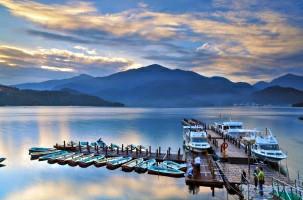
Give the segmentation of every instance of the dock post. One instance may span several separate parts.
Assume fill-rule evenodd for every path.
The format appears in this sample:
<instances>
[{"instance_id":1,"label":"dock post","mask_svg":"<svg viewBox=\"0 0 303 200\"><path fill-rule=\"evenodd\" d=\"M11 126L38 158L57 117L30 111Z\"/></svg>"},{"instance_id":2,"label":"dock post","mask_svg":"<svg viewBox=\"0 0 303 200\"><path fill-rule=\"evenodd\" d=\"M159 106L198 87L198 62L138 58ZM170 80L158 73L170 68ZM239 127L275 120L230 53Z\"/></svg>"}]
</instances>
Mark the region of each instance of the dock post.
<instances>
[{"instance_id":1,"label":"dock post","mask_svg":"<svg viewBox=\"0 0 303 200\"><path fill-rule=\"evenodd\" d=\"M171 154L171 147L169 147L168 152L169 157Z\"/></svg>"},{"instance_id":2,"label":"dock post","mask_svg":"<svg viewBox=\"0 0 303 200\"><path fill-rule=\"evenodd\" d=\"M149 153L151 153L151 146L149 146Z\"/></svg>"},{"instance_id":3,"label":"dock post","mask_svg":"<svg viewBox=\"0 0 303 200\"><path fill-rule=\"evenodd\" d=\"M86 145L88 153L89 151L89 143L87 141Z\"/></svg>"},{"instance_id":4,"label":"dock post","mask_svg":"<svg viewBox=\"0 0 303 200\"><path fill-rule=\"evenodd\" d=\"M178 152L178 159L177 157L178 161L180 157L180 153L181 149L179 147Z\"/></svg>"},{"instance_id":5,"label":"dock post","mask_svg":"<svg viewBox=\"0 0 303 200\"><path fill-rule=\"evenodd\" d=\"M146 157L148 154L148 149L146 149Z\"/></svg>"},{"instance_id":6,"label":"dock post","mask_svg":"<svg viewBox=\"0 0 303 200\"><path fill-rule=\"evenodd\" d=\"M81 147L80 140L79 143L79 148L80 154L82 150Z\"/></svg>"},{"instance_id":7,"label":"dock post","mask_svg":"<svg viewBox=\"0 0 303 200\"><path fill-rule=\"evenodd\" d=\"M136 156L138 156L138 149L136 147Z\"/></svg>"},{"instance_id":8,"label":"dock post","mask_svg":"<svg viewBox=\"0 0 303 200\"><path fill-rule=\"evenodd\" d=\"M55 148L58 148L58 143L56 143Z\"/></svg>"},{"instance_id":9,"label":"dock post","mask_svg":"<svg viewBox=\"0 0 303 200\"><path fill-rule=\"evenodd\" d=\"M95 152L97 149L97 144L95 142L94 147Z\"/></svg>"},{"instance_id":10,"label":"dock post","mask_svg":"<svg viewBox=\"0 0 303 200\"><path fill-rule=\"evenodd\" d=\"M159 145L159 155L161 155L161 147Z\"/></svg>"},{"instance_id":11,"label":"dock post","mask_svg":"<svg viewBox=\"0 0 303 200\"><path fill-rule=\"evenodd\" d=\"M141 156L142 150L142 145L140 145L139 150Z\"/></svg>"},{"instance_id":12,"label":"dock post","mask_svg":"<svg viewBox=\"0 0 303 200\"><path fill-rule=\"evenodd\" d=\"M106 151L108 151L108 147L105 147L105 155L106 157L108 152Z\"/></svg>"},{"instance_id":13,"label":"dock post","mask_svg":"<svg viewBox=\"0 0 303 200\"><path fill-rule=\"evenodd\" d=\"M122 143L122 147L121 151L124 152L124 145Z\"/></svg>"},{"instance_id":14,"label":"dock post","mask_svg":"<svg viewBox=\"0 0 303 200\"><path fill-rule=\"evenodd\" d=\"M74 145L72 141L71 143L71 147L73 148L73 144Z\"/></svg>"},{"instance_id":15,"label":"dock post","mask_svg":"<svg viewBox=\"0 0 303 200\"><path fill-rule=\"evenodd\" d=\"M102 149L104 152L105 144L106 143L103 143L102 145Z\"/></svg>"},{"instance_id":16,"label":"dock post","mask_svg":"<svg viewBox=\"0 0 303 200\"><path fill-rule=\"evenodd\" d=\"M214 198L215 194L215 188L213 187L211 188L212 192L212 195Z\"/></svg>"},{"instance_id":17,"label":"dock post","mask_svg":"<svg viewBox=\"0 0 303 200\"><path fill-rule=\"evenodd\" d=\"M117 157L119 154L119 148L117 148Z\"/></svg>"},{"instance_id":18,"label":"dock post","mask_svg":"<svg viewBox=\"0 0 303 200\"><path fill-rule=\"evenodd\" d=\"M96 149L98 155L99 153L99 146L96 146Z\"/></svg>"},{"instance_id":19,"label":"dock post","mask_svg":"<svg viewBox=\"0 0 303 200\"><path fill-rule=\"evenodd\" d=\"M127 156L128 154L129 150L128 152L128 147L126 147L126 152Z\"/></svg>"},{"instance_id":20,"label":"dock post","mask_svg":"<svg viewBox=\"0 0 303 200\"><path fill-rule=\"evenodd\" d=\"M63 143L65 144L63 145L65 150L66 147L66 143L64 139Z\"/></svg>"},{"instance_id":21,"label":"dock post","mask_svg":"<svg viewBox=\"0 0 303 200\"><path fill-rule=\"evenodd\" d=\"M113 144L111 142L111 151L113 151Z\"/></svg>"}]
</instances>

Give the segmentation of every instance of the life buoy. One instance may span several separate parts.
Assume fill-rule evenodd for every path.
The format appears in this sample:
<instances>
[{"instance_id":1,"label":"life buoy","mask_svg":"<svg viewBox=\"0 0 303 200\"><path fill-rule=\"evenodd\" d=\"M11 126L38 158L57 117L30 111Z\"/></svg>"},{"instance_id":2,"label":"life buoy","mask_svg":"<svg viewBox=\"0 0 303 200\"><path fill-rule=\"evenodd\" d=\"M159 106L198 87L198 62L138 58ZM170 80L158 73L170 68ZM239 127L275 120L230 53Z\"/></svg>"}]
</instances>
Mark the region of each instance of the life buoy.
<instances>
[{"instance_id":1,"label":"life buoy","mask_svg":"<svg viewBox=\"0 0 303 200\"><path fill-rule=\"evenodd\" d=\"M221 144L221 151L225 151L228 147L228 143L225 142Z\"/></svg>"}]
</instances>

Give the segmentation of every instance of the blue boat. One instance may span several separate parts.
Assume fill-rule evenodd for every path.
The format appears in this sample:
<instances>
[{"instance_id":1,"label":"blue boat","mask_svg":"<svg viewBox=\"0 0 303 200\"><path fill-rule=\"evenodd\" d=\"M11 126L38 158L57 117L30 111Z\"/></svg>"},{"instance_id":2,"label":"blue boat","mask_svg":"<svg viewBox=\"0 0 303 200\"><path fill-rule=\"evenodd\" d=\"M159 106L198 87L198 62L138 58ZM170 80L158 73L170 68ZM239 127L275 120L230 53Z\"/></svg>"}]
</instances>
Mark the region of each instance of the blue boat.
<instances>
[{"instance_id":1,"label":"blue boat","mask_svg":"<svg viewBox=\"0 0 303 200\"><path fill-rule=\"evenodd\" d=\"M106 165L106 163L112 160L114 160L118 158L121 158L119 157L111 157L107 158L103 157L105 158L100 158L94 161L95 168L96 167L101 167L105 165Z\"/></svg>"},{"instance_id":2,"label":"blue boat","mask_svg":"<svg viewBox=\"0 0 303 200\"><path fill-rule=\"evenodd\" d=\"M156 160L154 159L150 159L148 160L147 160L141 163L136 166L135 167L135 171L139 173L145 173L147 171L148 167L149 167L155 164L156 162Z\"/></svg>"},{"instance_id":3,"label":"blue boat","mask_svg":"<svg viewBox=\"0 0 303 200\"><path fill-rule=\"evenodd\" d=\"M139 159L135 159L126 163L122 165L122 170L128 172L132 171L135 167L145 161L144 160L143 158L137 158Z\"/></svg>"},{"instance_id":4,"label":"blue boat","mask_svg":"<svg viewBox=\"0 0 303 200\"><path fill-rule=\"evenodd\" d=\"M68 163L72 160L76 158L80 157L84 155L83 153L78 153L71 155L63 157L63 158L58 159L58 164L63 165L67 164Z\"/></svg>"},{"instance_id":5,"label":"blue boat","mask_svg":"<svg viewBox=\"0 0 303 200\"><path fill-rule=\"evenodd\" d=\"M55 148L51 148L39 147L33 147L29 149L29 154L33 153L34 152L39 152L52 151L57 150Z\"/></svg>"},{"instance_id":6,"label":"blue boat","mask_svg":"<svg viewBox=\"0 0 303 200\"><path fill-rule=\"evenodd\" d=\"M53 150L49 151L45 151L39 152L34 152L30 153L31 157L31 160L33 160L37 159L42 156L48 155L54 153L61 152L61 150Z\"/></svg>"},{"instance_id":7,"label":"blue boat","mask_svg":"<svg viewBox=\"0 0 303 200\"><path fill-rule=\"evenodd\" d=\"M167 160L164 160L162 164L168 168L176 169L179 170L186 171L187 167L185 163L181 164L171 161Z\"/></svg>"},{"instance_id":8,"label":"blue boat","mask_svg":"<svg viewBox=\"0 0 303 200\"><path fill-rule=\"evenodd\" d=\"M165 165L162 164L158 165L154 164L154 165L148 167L148 174L160 175L165 176L174 177L178 178L176 177L184 177L184 172L182 171L177 169L169 168Z\"/></svg>"},{"instance_id":9,"label":"blue boat","mask_svg":"<svg viewBox=\"0 0 303 200\"><path fill-rule=\"evenodd\" d=\"M106 165L107 168L110 169L115 169L119 167L123 164L128 162L133 159L131 158L133 157L126 156L128 157L117 157L117 158L107 162Z\"/></svg>"},{"instance_id":10,"label":"blue boat","mask_svg":"<svg viewBox=\"0 0 303 200\"><path fill-rule=\"evenodd\" d=\"M79 163L77 162L80 162L85 159L90 158L91 158L95 155L93 153L91 154L86 154L78 157L72 158L74 159L69 160L68 165L71 166L75 166Z\"/></svg>"},{"instance_id":11,"label":"blue boat","mask_svg":"<svg viewBox=\"0 0 303 200\"><path fill-rule=\"evenodd\" d=\"M74 152L67 152L63 153L59 155L54 156L48 159L48 163L50 164L54 164L54 163L58 162L59 159L65 158L69 156L71 156L75 154Z\"/></svg>"},{"instance_id":12,"label":"blue boat","mask_svg":"<svg viewBox=\"0 0 303 200\"><path fill-rule=\"evenodd\" d=\"M66 151L60 150L53 152L43 156L39 157L39 161L42 161L47 160L55 156L61 155L66 153Z\"/></svg>"},{"instance_id":13,"label":"blue boat","mask_svg":"<svg viewBox=\"0 0 303 200\"><path fill-rule=\"evenodd\" d=\"M96 156L86 158L80 161L78 161L78 165L83 168L87 167L93 164L94 164L94 162L105 158L105 155L94 155Z\"/></svg>"}]
</instances>

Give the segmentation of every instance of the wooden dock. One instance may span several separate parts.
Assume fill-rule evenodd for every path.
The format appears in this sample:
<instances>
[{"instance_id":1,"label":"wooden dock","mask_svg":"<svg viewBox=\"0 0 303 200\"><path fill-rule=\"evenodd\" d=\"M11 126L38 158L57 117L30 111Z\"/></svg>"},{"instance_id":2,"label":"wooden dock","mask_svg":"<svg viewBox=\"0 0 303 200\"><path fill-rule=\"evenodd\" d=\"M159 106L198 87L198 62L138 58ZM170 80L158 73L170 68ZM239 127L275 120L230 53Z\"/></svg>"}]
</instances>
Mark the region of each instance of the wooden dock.
<instances>
[{"instance_id":1,"label":"wooden dock","mask_svg":"<svg viewBox=\"0 0 303 200\"><path fill-rule=\"evenodd\" d=\"M214 162L211 155L205 154L200 154L196 156L198 156L201 158L201 162L200 169L198 169L194 168L194 172L192 177L186 177L185 180L186 184L189 185L203 186L210 187L222 188L224 184L223 180L221 176L220 171L216 164ZM195 156L191 155L187 155L187 164L189 167L192 166L192 162Z\"/></svg>"},{"instance_id":2,"label":"wooden dock","mask_svg":"<svg viewBox=\"0 0 303 200\"><path fill-rule=\"evenodd\" d=\"M130 156L135 159L138 158L144 158L145 160L150 159L155 159L159 162L161 162L165 160L169 160L180 163L185 163L185 157L181 153L181 149L179 148L177 153L171 153L171 148L168 148L165 152L161 152L161 147L158 147L155 152L152 152L152 149L150 145L148 149L145 150L137 149L130 150L132 149L124 148L126 146L124 145L123 144L121 149L113 149L109 147L111 146L105 147L92 147L87 145L86 147L80 146L71 146L65 145L65 141L63 145L57 145L59 144L54 145L55 148L61 150L66 150L76 152L94 153L98 155L98 154L102 154L108 157L126 156Z\"/></svg>"},{"instance_id":3,"label":"wooden dock","mask_svg":"<svg viewBox=\"0 0 303 200\"><path fill-rule=\"evenodd\" d=\"M243 147L241 147L239 141L237 141L227 138L225 138L220 135L214 131L210 129L207 132L209 136L209 142L211 145L214 152L218 158L222 161L228 161L229 163L240 164L247 164L249 159L248 156ZM226 151L222 151L221 146L224 142L228 144Z\"/></svg>"}]
</instances>

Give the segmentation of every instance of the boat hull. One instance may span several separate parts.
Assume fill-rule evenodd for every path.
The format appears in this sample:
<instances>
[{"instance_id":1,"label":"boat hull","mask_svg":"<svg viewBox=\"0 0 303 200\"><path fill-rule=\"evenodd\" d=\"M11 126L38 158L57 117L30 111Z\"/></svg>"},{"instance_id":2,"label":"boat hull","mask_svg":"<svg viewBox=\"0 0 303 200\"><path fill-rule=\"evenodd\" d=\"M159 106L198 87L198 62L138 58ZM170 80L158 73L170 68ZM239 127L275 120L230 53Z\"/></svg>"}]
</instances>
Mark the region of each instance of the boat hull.
<instances>
[{"instance_id":1,"label":"boat hull","mask_svg":"<svg viewBox=\"0 0 303 200\"><path fill-rule=\"evenodd\" d=\"M132 158L119 158L121 159L117 159L117 161L113 160L106 163L106 167L109 169L113 170L118 168L124 164L130 161Z\"/></svg>"},{"instance_id":2,"label":"boat hull","mask_svg":"<svg viewBox=\"0 0 303 200\"><path fill-rule=\"evenodd\" d=\"M180 178L184 177L184 172L180 171L181 170L176 170L176 172L174 173L167 171L164 169L163 170L151 167L148 170L148 174L157 175L166 176L171 177ZM179 171L181 172L178 172Z\"/></svg>"},{"instance_id":3,"label":"boat hull","mask_svg":"<svg viewBox=\"0 0 303 200\"><path fill-rule=\"evenodd\" d=\"M260 154L256 152L252 151L252 154L258 159L265 161L274 162L278 162L282 160L286 159L286 157L276 157L266 156L262 154Z\"/></svg>"},{"instance_id":4,"label":"boat hull","mask_svg":"<svg viewBox=\"0 0 303 200\"><path fill-rule=\"evenodd\" d=\"M7 159L5 158L0 158L0 163L4 161L5 160Z\"/></svg>"}]
</instances>

